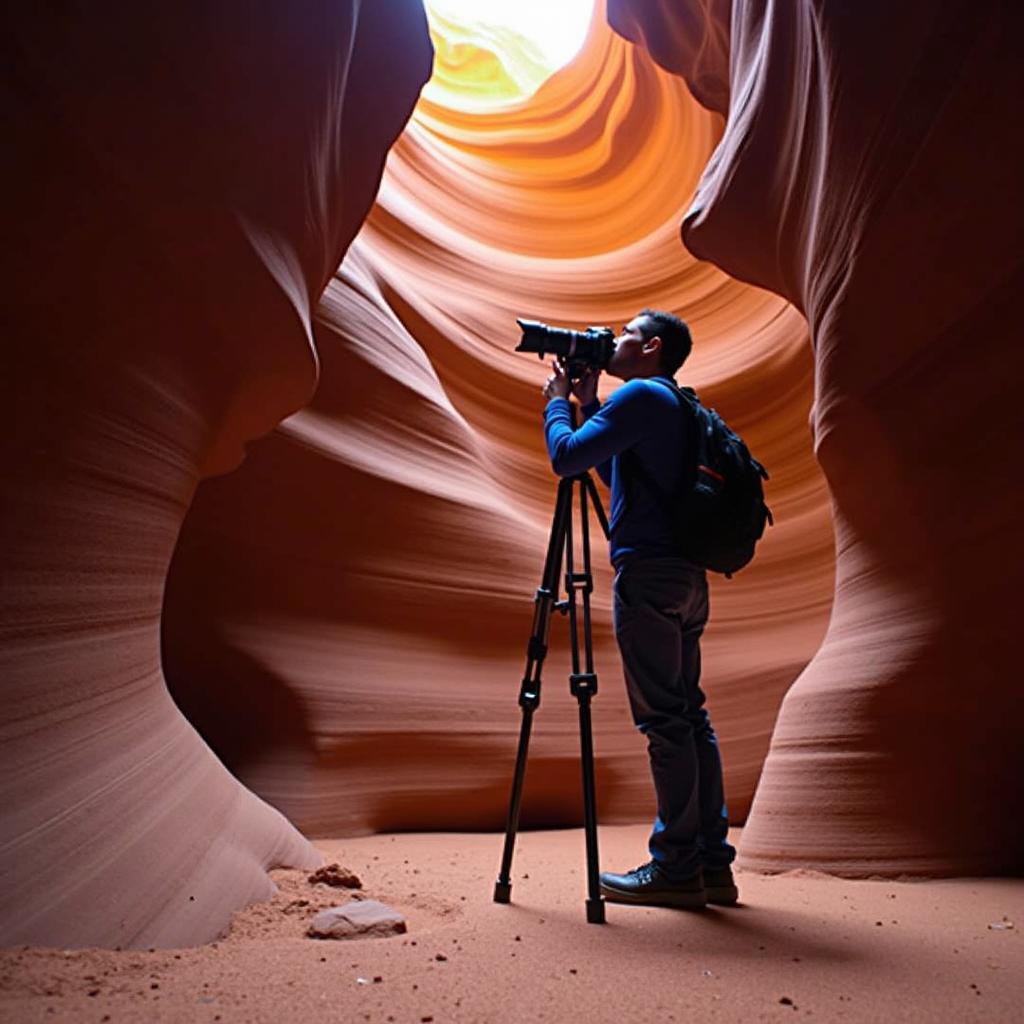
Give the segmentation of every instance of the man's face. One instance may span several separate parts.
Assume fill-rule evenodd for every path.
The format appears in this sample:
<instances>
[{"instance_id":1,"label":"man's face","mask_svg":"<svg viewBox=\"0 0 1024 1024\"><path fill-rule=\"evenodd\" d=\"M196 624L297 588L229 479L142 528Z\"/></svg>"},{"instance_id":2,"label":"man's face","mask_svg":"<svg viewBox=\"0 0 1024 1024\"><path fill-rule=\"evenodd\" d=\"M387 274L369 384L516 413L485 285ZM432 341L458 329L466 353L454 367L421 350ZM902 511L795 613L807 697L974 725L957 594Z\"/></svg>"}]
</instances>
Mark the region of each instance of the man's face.
<instances>
[{"instance_id":1,"label":"man's face","mask_svg":"<svg viewBox=\"0 0 1024 1024\"><path fill-rule=\"evenodd\" d=\"M660 357L660 339L656 337L645 338L643 332L646 320L642 315L632 319L615 339L613 352L606 369L610 375L626 380L640 376L648 376L657 371Z\"/></svg>"}]
</instances>

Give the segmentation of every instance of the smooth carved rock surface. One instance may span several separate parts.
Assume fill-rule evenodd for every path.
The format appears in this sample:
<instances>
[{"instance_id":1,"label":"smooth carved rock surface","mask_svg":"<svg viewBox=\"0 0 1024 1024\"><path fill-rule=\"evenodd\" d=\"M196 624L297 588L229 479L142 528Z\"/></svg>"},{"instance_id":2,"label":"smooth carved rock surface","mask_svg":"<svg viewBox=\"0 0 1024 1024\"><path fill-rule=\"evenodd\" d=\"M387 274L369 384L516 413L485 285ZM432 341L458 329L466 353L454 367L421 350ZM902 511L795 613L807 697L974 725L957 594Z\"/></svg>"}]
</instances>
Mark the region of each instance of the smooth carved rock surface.
<instances>
[{"instance_id":1,"label":"smooth carved rock surface","mask_svg":"<svg viewBox=\"0 0 1024 1024\"><path fill-rule=\"evenodd\" d=\"M362 900L323 910L314 917L308 928L308 935L313 938L326 939L382 938L407 932L406 919L398 912L376 900Z\"/></svg>"},{"instance_id":2,"label":"smooth carved rock surface","mask_svg":"<svg viewBox=\"0 0 1024 1024\"><path fill-rule=\"evenodd\" d=\"M237 472L203 483L186 522L168 581L164 626L165 661L175 698L233 770L308 833L324 835L395 829L503 829L520 714L516 702L556 490L540 431L546 363L514 352L517 314L570 324L623 323L644 305L680 310L693 324L697 347L685 377L742 432L772 472L768 496L778 519L754 565L731 581L713 581L713 618L704 647L708 696L725 752L733 818L743 820L758 778L779 700L821 641L831 601L833 548L826 489L810 448L811 356L803 318L778 296L738 283L680 247L677 227L721 132L721 118L696 104L683 82L607 28L601 10L582 54L529 99L488 111L459 107L453 68L445 90L427 92L390 156L377 203L316 312L321 381L311 404L255 445ZM644 742L631 725L610 625L610 574L604 540L595 541L598 693L594 711L601 820L632 821L654 815ZM524 824L562 826L581 821L577 704L568 693L564 619L555 619L524 801Z\"/></svg>"},{"instance_id":3,"label":"smooth carved rock surface","mask_svg":"<svg viewBox=\"0 0 1024 1024\"><path fill-rule=\"evenodd\" d=\"M235 909L272 891L266 868L282 864L314 868L321 858L283 816L236 782L173 704L161 673L161 605L172 552L199 478L237 466L245 444L307 402L318 375L311 326L314 305L373 201L385 156L429 72L430 51L422 9L415 0L373 4L323 0L296 6L265 3L119 6L116 12L28 5L5 17L5 58L0 101L9 153L3 262L6 363L0 386L7 426L1 443L5 479L0 524L5 577L0 595L3 771L0 780L1 943L140 946L196 943L218 935Z\"/></svg>"},{"instance_id":4,"label":"smooth carved rock surface","mask_svg":"<svg viewBox=\"0 0 1024 1024\"><path fill-rule=\"evenodd\" d=\"M609 23L616 32L644 48L661 67L684 78L695 98L708 109L723 114L727 113L730 91L729 73L731 12L733 0L691 0L681 3L676 0L608 0L607 9Z\"/></svg>"},{"instance_id":5,"label":"smooth carved rock surface","mask_svg":"<svg viewBox=\"0 0 1024 1024\"><path fill-rule=\"evenodd\" d=\"M1024 489L1013 457L1024 434L1019 388L1024 372L1019 305L1024 289L1024 153L1016 125L1024 83L1017 47L1022 25L1016 4L907 4L736 1L730 15L703 1L613 0L611 19L635 38L652 39L668 20L676 40L697 20L709 39L729 38L728 67L728 121L683 225L687 247L736 276L783 294L807 314L815 360L814 437L834 502L837 555L835 605L824 645L785 698L743 841L742 863L774 871L803 864L844 873L986 873L1019 870L1024 860L1024 714L1020 700L1019 597L1024 581ZM717 90L704 87L705 59L680 44L676 68L718 110Z\"/></svg>"}]
</instances>

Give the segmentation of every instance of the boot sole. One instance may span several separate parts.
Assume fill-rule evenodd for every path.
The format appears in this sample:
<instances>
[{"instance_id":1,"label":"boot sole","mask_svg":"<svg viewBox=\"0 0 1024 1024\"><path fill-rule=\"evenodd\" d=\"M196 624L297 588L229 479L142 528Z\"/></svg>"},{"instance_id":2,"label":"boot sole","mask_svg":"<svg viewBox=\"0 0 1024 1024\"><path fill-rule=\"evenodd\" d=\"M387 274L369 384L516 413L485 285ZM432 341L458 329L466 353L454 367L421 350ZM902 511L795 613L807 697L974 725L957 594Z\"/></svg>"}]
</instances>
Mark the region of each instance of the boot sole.
<instances>
[{"instance_id":1,"label":"boot sole","mask_svg":"<svg viewBox=\"0 0 1024 1024\"><path fill-rule=\"evenodd\" d=\"M609 902L638 905L677 907L695 909L705 907L707 900L704 891L690 892L682 892L664 891L653 893L636 893L615 889L602 884L600 888L601 895Z\"/></svg>"}]
</instances>

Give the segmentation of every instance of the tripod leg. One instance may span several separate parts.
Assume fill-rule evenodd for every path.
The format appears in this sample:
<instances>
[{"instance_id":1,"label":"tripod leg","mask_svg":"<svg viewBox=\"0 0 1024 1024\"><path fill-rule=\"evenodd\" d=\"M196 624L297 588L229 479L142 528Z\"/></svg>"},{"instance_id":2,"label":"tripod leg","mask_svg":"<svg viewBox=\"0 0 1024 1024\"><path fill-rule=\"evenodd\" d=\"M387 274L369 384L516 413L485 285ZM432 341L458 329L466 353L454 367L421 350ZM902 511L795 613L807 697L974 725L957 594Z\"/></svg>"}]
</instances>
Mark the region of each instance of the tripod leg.
<instances>
[{"instance_id":1,"label":"tripod leg","mask_svg":"<svg viewBox=\"0 0 1024 1024\"><path fill-rule=\"evenodd\" d=\"M502 860L493 895L494 902L510 903L511 867L518 825L533 714L540 702L541 673L546 654L551 615L557 598L566 531L571 520L573 491L573 479L567 478L560 481L541 586L536 593L533 629L528 644L526 667L519 694L522 719L510 798Z\"/></svg>"},{"instance_id":2,"label":"tripod leg","mask_svg":"<svg viewBox=\"0 0 1024 1024\"><path fill-rule=\"evenodd\" d=\"M587 871L587 889L586 914L588 923L605 923L604 901L600 894L598 845L596 811L596 800L590 703L591 693L585 692L579 696L579 715L584 806Z\"/></svg>"},{"instance_id":3,"label":"tripod leg","mask_svg":"<svg viewBox=\"0 0 1024 1024\"><path fill-rule=\"evenodd\" d=\"M597 691L597 676L594 672L590 600L593 584L591 568L588 510L588 484L594 488L589 476L579 477L583 572L575 572L571 516L566 532L566 588L568 593L572 665L570 688L579 705L579 715L588 890L586 914L588 923L605 923L605 903L600 894L595 780L591 712L591 700ZM577 589L581 592L582 606L585 671L580 672L579 637L575 598Z\"/></svg>"},{"instance_id":4,"label":"tripod leg","mask_svg":"<svg viewBox=\"0 0 1024 1024\"><path fill-rule=\"evenodd\" d=\"M517 830L533 714L535 707L529 707L524 704L506 827L506 832L499 876L495 884L493 900L498 903L509 903L511 891L511 867Z\"/></svg>"},{"instance_id":5,"label":"tripod leg","mask_svg":"<svg viewBox=\"0 0 1024 1024\"><path fill-rule=\"evenodd\" d=\"M603 510L592 480L588 474L581 483L580 504L584 573L587 583L582 592L582 600L585 671L590 681L585 691L580 693L579 710L584 801L588 883L587 920L591 923L603 923L605 919L603 900L600 893L595 781L591 713L591 699L597 692L597 677L594 670L590 595L592 591L592 581L588 497L592 497L602 525L606 526Z\"/></svg>"},{"instance_id":6,"label":"tripod leg","mask_svg":"<svg viewBox=\"0 0 1024 1024\"><path fill-rule=\"evenodd\" d=\"M589 495L598 518L599 523L602 529L604 536L608 539L610 531L608 520L599 494L592 478L588 473L584 480L585 493Z\"/></svg>"}]
</instances>

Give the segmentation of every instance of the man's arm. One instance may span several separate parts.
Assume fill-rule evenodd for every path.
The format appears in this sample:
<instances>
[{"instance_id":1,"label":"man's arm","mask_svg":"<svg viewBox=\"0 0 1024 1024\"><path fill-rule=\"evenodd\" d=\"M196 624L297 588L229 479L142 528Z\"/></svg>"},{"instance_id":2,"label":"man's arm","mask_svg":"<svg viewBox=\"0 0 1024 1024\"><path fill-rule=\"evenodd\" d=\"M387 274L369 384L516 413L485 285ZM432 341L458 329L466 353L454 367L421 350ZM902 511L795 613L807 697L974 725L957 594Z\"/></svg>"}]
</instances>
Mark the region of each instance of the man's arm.
<instances>
[{"instance_id":1,"label":"man's arm","mask_svg":"<svg viewBox=\"0 0 1024 1024\"><path fill-rule=\"evenodd\" d=\"M621 387L574 432L571 426L569 399L553 397L545 411L545 438L554 471L560 476L571 476L593 467L609 464L612 457L637 443L647 432L643 386L638 381L636 386L629 382ZM602 479L609 480L601 473Z\"/></svg>"}]
</instances>

